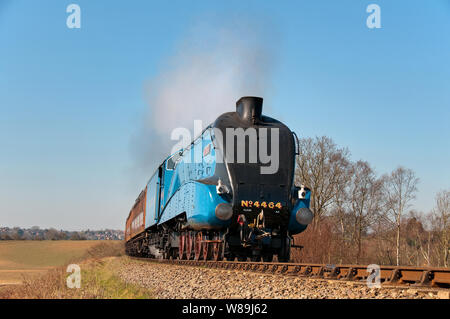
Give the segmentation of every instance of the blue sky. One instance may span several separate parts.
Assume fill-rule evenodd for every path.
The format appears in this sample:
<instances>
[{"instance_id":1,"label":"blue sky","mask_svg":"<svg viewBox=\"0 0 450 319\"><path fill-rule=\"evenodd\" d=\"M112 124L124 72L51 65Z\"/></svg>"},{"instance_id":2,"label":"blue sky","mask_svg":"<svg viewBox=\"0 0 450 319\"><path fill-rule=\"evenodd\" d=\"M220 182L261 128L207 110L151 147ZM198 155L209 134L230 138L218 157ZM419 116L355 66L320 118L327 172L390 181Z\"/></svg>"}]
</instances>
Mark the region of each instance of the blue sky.
<instances>
[{"instance_id":1,"label":"blue sky","mask_svg":"<svg viewBox=\"0 0 450 319\"><path fill-rule=\"evenodd\" d=\"M265 48L274 54L267 90L263 92L267 114L283 121L301 136L331 136L338 145L348 147L354 160L363 159L371 163L379 175L386 173L401 165L413 169L421 180L414 208L427 212L433 207L436 191L450 188L450 36L450 1L169 1L122 1L0 0L0 225L29 227L35 225L68 229L121 228L131 205L152 172L136 171L136 160L130 145L151 105L146 97L146 83L157 79L180 53L180 45L190 39L188 30L196 29L197 46L212 40L209 28L224 28L239 34L232 21L258 29ZM71 2L81 6L81 29L68 29L66 8ZM381 7L381 29L368 29L366 7L373 2Z\"/></svg>"}]
</instances>

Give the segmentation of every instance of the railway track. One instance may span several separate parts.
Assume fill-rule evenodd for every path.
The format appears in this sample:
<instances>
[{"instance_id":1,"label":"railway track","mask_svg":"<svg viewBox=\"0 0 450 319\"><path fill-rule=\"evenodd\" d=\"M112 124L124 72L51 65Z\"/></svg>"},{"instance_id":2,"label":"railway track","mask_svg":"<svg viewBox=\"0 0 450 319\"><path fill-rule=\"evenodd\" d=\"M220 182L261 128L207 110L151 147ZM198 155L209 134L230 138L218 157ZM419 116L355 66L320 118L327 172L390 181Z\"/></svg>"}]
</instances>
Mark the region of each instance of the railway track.
<instances>
[{"instance_id":1,"label":"railway track","mask_svg":"<svg viewBox=\"0 0 450 319\"><path fill-rule=\"evenodd\" d=\"M242 261L213 261L168 259L157 259L137 257L130 257L137 260L157 262L178 265L205 267L214 269L237 270L286 275L291 276L297 276L321 279L348 281L366 281L368 276L372 273L368 269L368 265L333 265L306 263L252 262ZM450 268L444 268L412 267L406 266L380 266L379 270L379 274L381 285L386 287L391 286L431 287L436 288L450 288Z\"/></svg>"}]
</instances>

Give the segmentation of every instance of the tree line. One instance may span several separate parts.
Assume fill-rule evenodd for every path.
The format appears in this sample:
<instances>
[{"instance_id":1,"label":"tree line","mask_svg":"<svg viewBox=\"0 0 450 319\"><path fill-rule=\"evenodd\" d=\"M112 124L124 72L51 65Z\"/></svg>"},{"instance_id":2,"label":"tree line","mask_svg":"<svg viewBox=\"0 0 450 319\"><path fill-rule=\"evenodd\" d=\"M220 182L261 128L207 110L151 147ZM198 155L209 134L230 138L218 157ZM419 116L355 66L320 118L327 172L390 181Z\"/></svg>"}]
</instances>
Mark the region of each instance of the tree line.
<instances>
[{"instance_id":1,"label":"tree line","mask_svg":"<svg viewBox=\"0 0 450 319\"><path fill-rule=\"evenodd\" d=\"M299 141L299 155L296 160L296 168L295 181L297 185L303 184L311 189L312 194L310 206L314 216L313 222L306 231L294 237L295 244L305 246L302 250L294 249L292 254L293 260L301 262L336 263L374 263L386 265L440 266L449 267L450 211L450 190L443 190L436 194L435 205L429 212L419 212L413 209L412 203L416 196L419 179L413 170L400 166L393 171L379 176L367 161L351 161L349 149L338 147L331 138L325 136L313 138L304 138Z\"/></svg>"},{"instance_id":2,"label":"tree line","mask_svg":"<svg viewBox=\"0 0 450 319\"><path fill-rule=\"evenodd\" d=\"M74 231L58 230L54 228L42 229L36 225L28 229L17 227L10 228L6 227L0 227L0 240L123 240L123 231L119 230L112 230L108 229L102 230L92 230Z\"/></svg>"}]
</instances>

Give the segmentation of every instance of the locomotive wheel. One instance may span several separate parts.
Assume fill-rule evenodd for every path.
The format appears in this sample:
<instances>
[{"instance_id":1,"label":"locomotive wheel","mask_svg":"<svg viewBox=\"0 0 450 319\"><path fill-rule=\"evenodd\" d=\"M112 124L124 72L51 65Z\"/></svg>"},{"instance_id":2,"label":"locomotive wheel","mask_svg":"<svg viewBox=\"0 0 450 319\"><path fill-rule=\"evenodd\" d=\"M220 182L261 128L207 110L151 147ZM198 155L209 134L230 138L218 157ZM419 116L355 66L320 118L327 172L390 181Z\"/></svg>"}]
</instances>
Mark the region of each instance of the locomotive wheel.
<instances>
[{"instance_id":1,"label":"locomotive wheel","mask_svg":"<svg viewBox=\"0 0 450 319\"><path fill-rule=\"evenodd\" d=\"M273 254L265 254L264 256L263 254L263 258L262 256L264 262L272 262L273 260Z\"/></svg>"},{"instance_id":2,"label":"locomotive wheel","mask_svg":"<svg viewBox=\"0 0 450 319\"><path fill-rule=\"evenodd\" d=\"M260 262L261 260L261 256L259 255L254 255L251 257L251 261L254 262Z\"/></svg>"},{"instance_id":3,"label":"locomotive wheel","mask_svg":"<svg viewBox=\"0 0 450 319\"><path fill-rule=\"evenodd\" d=\"M194 259L199 261L202 254L202 240L203 240L201 231L200 233L199 231L195 236L194 247Z\"/></svg>"},{"instance_id":4,"label":"locomotive wheel","mask_svg":"<svg viewBox=\"0 0 450 319\"><path fill-rule=\"evenodd\" d=\"M193 244L195 240L195 238L192 232L188 232L187 234L185 244L186 242L186 259L190 260L191 259L192 259Z\"/></svg>"},{"instance_id":5,"label":"locomotive wheel","mask_svg":"<svg viewBox=\"0 0 450 319\"><path fill-rule=\"evenodd\" d=\"M226 258L227 261L234 261L236 259L236 255L232 254L234 253L229 253L227 257Z\"/></svg>"},{"instance_id":6,"label":"locomotive wheel","mask_svg":"<svg viewBox=\"0 0 450 319\"><path fill-rule=\"evenodd\" d=\"M219 261L223 260L223 253L222 255L223 249L223 243L214 243L213 246L213 260L215 261Z\"/></svg>"},{"instance_id":7,"label":"locomotive wheel","mask_svg":"<svg viewBox=\"0 0 450 319\"><path fill-rule=\"evenodd\" d=\"M247 261L247 256L243 255L238 255L238 261L245 262L243 261Z\"/></svg>"},{"instance_id":8,"label":"locomotive wheel","mask_svg":"<svg viewBox=\"0 0 450 319\"><path fill-rule=\"evenodd\" d=\"M203 244L203 256L205 261L208 260L210 260L212 256L212 245L210 243L206 242L204 243Z\"/></svg>"},{"instance_id":9,"label":"locomotive wheel","mask_svg":"<svg viewBox=\"0 0 450 319\"><path fill-rule=\"evenodd\" d=\"M186 235L185 233L181 233L179 237L179 258L180 260L184 259L185 253L185 243Z\"/></svg>"},{"instance_id":10,"label":"locomotive wheel","mask_svg":"<svg viewBox=\"0 0 450 319\"><path fill-rule=\"evenodd\" d=\"M170 252L171 256L170 258L173 260L177 259L178 257L178 250L176 248L172 248Z\"/></svg>"},{"instance_id":11,"label":"locomotive wheel","mask_svg":"<svg viewBox=\"0 0 450 319\"><path fill-rule=\"evenodd\" d=\"M289 262L290 258L290 243L288 238L286 238L282 244L282 245L279 251L278 252L278 261L281 262Z\"/></svg>"}]
</instances>

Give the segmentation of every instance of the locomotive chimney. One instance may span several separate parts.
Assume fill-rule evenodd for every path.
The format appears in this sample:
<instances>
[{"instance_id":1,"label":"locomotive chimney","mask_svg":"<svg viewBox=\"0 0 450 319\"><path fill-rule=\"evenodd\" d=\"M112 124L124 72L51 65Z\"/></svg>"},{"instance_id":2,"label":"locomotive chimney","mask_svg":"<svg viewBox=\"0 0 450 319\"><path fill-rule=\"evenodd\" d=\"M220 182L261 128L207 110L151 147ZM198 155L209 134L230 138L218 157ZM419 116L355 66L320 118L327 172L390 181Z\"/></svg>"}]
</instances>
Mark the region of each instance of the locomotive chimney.
<instances>
[{"instance_id":1,"label":"locomotive chimney","mask_svg":"<svg viewBox=\"0 0 450 319\"><path fill-rule=\"evenodd\" d=\"M263 102L263 98L247 96L248 97L242 97L237 101L236 106L236 111L241 119L247 122L250 122L254 124L261 120Z\"/></svg>"}]
</instances>

